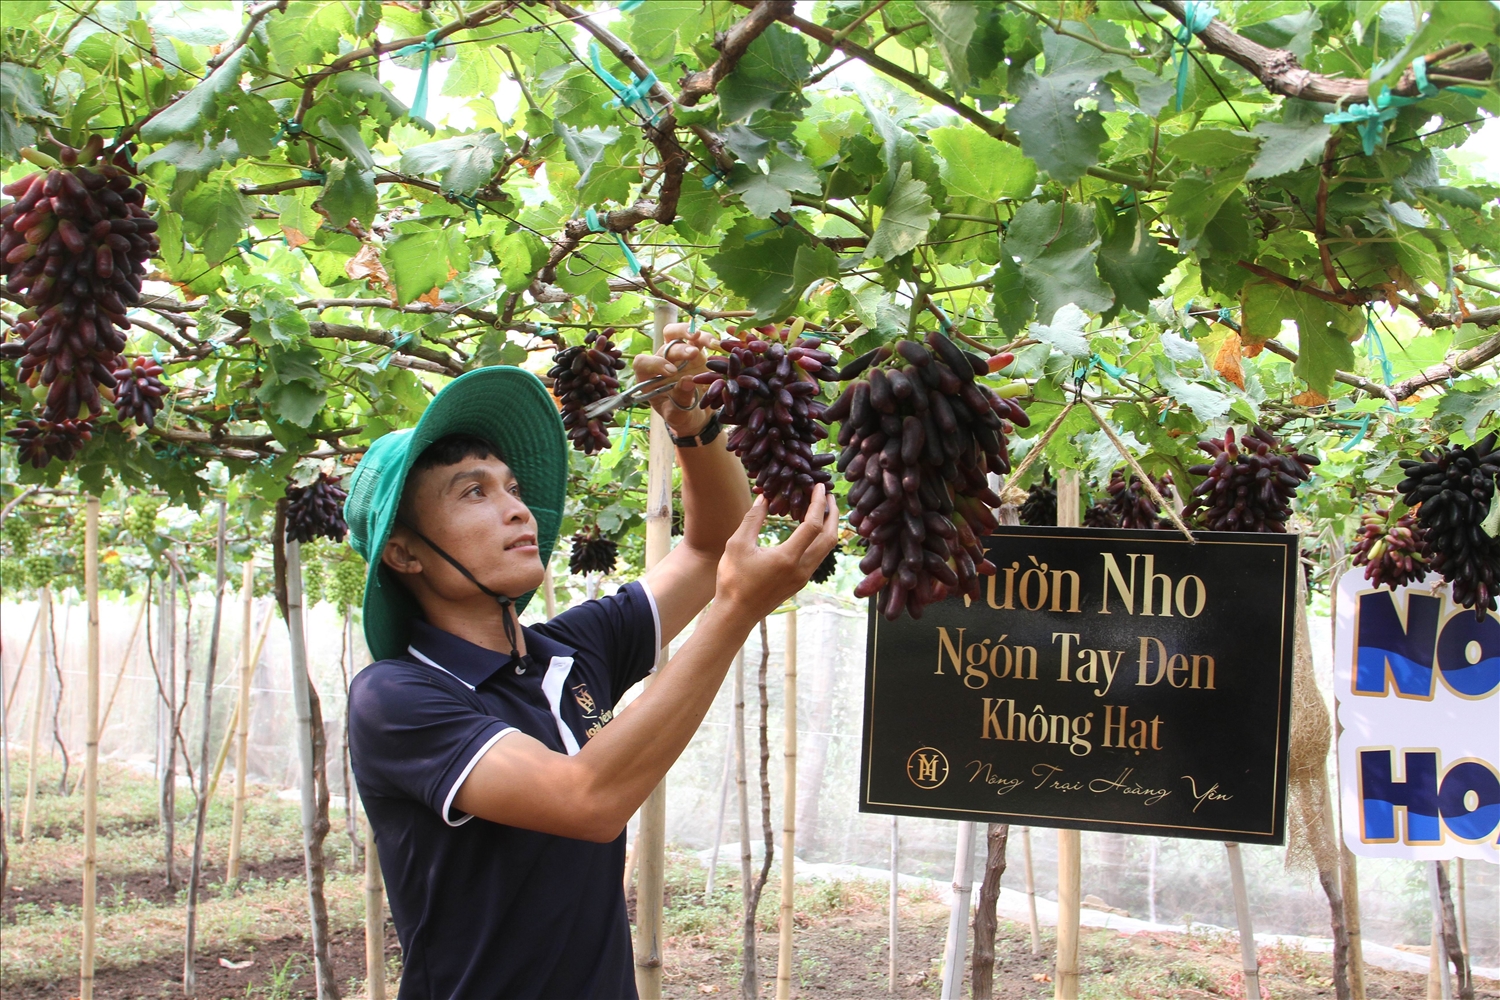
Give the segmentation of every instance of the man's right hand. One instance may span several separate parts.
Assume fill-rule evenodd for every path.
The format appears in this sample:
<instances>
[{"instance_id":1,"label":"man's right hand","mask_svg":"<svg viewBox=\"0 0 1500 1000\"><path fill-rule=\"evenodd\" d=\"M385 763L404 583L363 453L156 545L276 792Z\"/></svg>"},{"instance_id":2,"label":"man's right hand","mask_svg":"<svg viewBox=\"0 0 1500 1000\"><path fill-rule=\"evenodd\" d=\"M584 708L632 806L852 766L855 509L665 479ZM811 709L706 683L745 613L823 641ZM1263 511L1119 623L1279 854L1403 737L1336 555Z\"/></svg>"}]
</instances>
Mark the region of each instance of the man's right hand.
<instances>
[{"instance_id":1,"label":"man's right hand","mask_svg":"<svg viewBox=\"0 0 1500 1000\"><path fill-rule=\"evenodd\" d=\"M802 589L818 566L837 543L839 515L836 499L825 485L819 484L814 488L806 516L785 542L774 546L760 546L759 536L768 515L767 502L759 496L745 516L740 527L728 542L718 566L715 604L756 621L771 613L784 601Z\"/></svg>"}]
</instances>

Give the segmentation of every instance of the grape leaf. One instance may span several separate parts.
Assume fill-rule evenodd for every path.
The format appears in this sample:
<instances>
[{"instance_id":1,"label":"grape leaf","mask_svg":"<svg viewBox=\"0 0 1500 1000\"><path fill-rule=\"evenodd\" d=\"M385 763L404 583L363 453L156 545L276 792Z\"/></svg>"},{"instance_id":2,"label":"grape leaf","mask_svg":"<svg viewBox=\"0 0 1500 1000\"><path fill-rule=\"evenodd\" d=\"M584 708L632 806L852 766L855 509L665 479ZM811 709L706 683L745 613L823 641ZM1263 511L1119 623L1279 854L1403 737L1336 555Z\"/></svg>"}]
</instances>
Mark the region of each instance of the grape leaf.
<instances>
[{"instance_id":1,"label":"grape leaf","mask_svg":"<svg viewBox=\"0 0 1500 1000\"><path fill-rule=\"evenodd\" d=\"M1102 312L1114 304L1114 294L1100 279L1095 265L1095 251L1100 243L1091 211L1075 204L1027 202L1016 212L1008 230L1003 249L1017 257L1025 289L1038 304L1037 316L1052 316L1065 304L1074 303L1088 310Z\"/></svg>"},{"instance_id":2,"label":"grape leaf","mask_svg":"<svg viewBox=\"0 0 1500 1000\"><path fill-rule=\"evenodd\" d=\"M924 239L933 222L939 218L939 213L934 207L926 184L913 178L911 163L903 163L878 224L865 253L866 258L879 257L887 260L909 252Z\"/></svg>"},{"instance_id":3,"label":"grape leaf","mask_svg":"<svg viewBox=\"0 0 1500 1000\"><path fill-rule=\"evenodd\" d=\"M1245 158L1230 165L1200 173L1184 174L1173 183L1167 202L1167 212L1174 218L1179 238L1190 245L1200 237L1228 198L1237 190L1249 165L1249 159Z\"/></svg>"},{"instance_id":4,"label":"grape leaf","mask_svg":"<svg viewBox=\"0 0 1500 1000\"><path fill-rule=\"evenodd\" d=\"M1210 167L1222 167L1255 152L1259 143L1255 137L1226 129L1202 128L1178 136L1166 144L1167 153L1196 165Z\"/></svg>"},{"instance_id":5,"label":"grape leaf","mask_svg":"<svg viewBox=\"0 0 1500 1000\"><path fill-rule=\"evenodd\" d=\"M1252 131L1263 139L1259 153L1246 176L1247 180L1265 179L1297 170L1310 160L1320 155L1331 134L1331 126L1319 121L1284 123L1265 121L1256 125Z\"/></svg>"},{"instance_id":6,"label":"grape leaf","mask_svg":"<svg viewBox=\"0 0 1500 1000\"><path fill-rule=\"evenodd\" d=\"M1098 162L1101 148L1108 138L1100 111L1114 110L1113 92L1101 81L1108 73L1132 66L1129 60L1099 50L1081 41L1046 30L1042 33L1046 69L1041 77L1028 70L1019 83L1020 98L1006 116L1006 123L1020 135L1022 150L1055 180L1070 185ZM1105 41L1123 46L1127 42L1122 28L1103 21ZM1086 97L1094 98L1098 109L1079 110L1077 104ZM1089 30L1090 26L1068 23L1071 30Z\"/></svg>"},{"instance_id":7,"label":"grape leaf","mask_svg":"<svg viewBox=\"0 0 1500 1000\"><path fill-rule=\"evenodd\" d=\"M968 48L975 31L979 7L970 0L929 0L917 6L921 15L927 21L948 70L948 85L956 95L962 97L969 84Z\"/></svg>"},{"instance_id":8,"label":"grape leaf","mask_svg":"<svg viewBox=\"0 0 1500 1000\"><path fill-rule=\"evenodd\" d=\"M758 319L780 319L795 307L806 287L815 279L836 277L838 261L833 251L824 245L810 245L802 232L785 229L746 242L740 247L722 251L707 260L708 265L725 285L756 309Z\"/></svg>"},{"instance_id":9,"label":"grape leaf","mask_svg":"<svg viewBox=\"0 0 1500 1000\"><path fill-rule=\"evenodd\" d=\"M398 304L405 305L434 289L447 284L450 267L448 255L449 241L445 232L439 228L414 224L409 231L404 232L389 243L382 254L382 259L388 272L396 286Z\"/></svg>"},{"instance_id":10,"label":"grape leaf","mask_svg":"<svg viewBox=\"0 0 1500 1000\"><path fill-rule=\"evenodd\" d=\"M733 71L721 81L717 89L722 120L728 123L739 121L760 110L789 109L796 99L794 93L810 73L810 64L806 42L803 36L778 24L773 24L751 43Z\"/></svg>"},{"instance_id":11,"label":"grape leaf","mask_svg":"<svg viewBox=\"0 0 1500 1000\"><path fill-rule=\"evenodd\" d=\"M142 140L153 143L163 143L178 137L199 135L207 128L208 119L221 95L232 89L238 89L238 81L243 69L244 49L239 49L200 83L195 84L190 90L144 124L139 131Z\"/></svg>"},{"instance_id":12,"label":"grape leaf","mask_svg":"<svg viewBox=\"0 0 1500 1000\"><path fill-rule=\"evenodd\" d=\"M341 4L328 4L319 0L291 0L280 13L267 17L263 23L268 38L273 67L281 72L291 74L301 65L319 62L327 55L337 53L341 29L346 27L352 31L352 19Z\"/></svg>"},{"instance_id":13,"label":"grape leaf","mask_svg":"<svg viewBox=\"0 0 1500 1000\"><path fill-rule=\"evenodd\" d=\"M493 133L483 132L459 136L411 147L402 152L400 163L402 172L423 175L441 174L443 190L459 194L472 195L494 175L496 158L503 158L506 151L503 137Z\"/></svg>"},{"instance_id":14,"label":"grape leaf","mask_svg":"<svg viewBox=\"0 0 1500 1000\"><path fill-rule=\"evenodd\" d=\"M201 246L204 254L214 262L222 261L234 252L234 245L240 241L250 220L248 204L232 177L225 173L221 173L192 187L183 198L182 211L185 233L189 239Z\"/></svg>"},{"instance_id":15,"label":"grape leaf","mask_svg":"<svg viewBox=\"0 0 1500 1000\"><path fill-rule=\"evenodd\" d=\"M972 125L937 128L929 133L933 146L943 158L941 173L943 181L950 190L992 203L1005 198L1020 200L1031 194L1036 182L1036 165L1014 146L993 138Z\"/></svg>"},{"instance_id":16,"label":"grape leaf","mask_svg":"<svg viewBox=\"0 0 1500 1000\"><path fill-rule=\"evenodd\" d=\"M358 164L342 159L325 160L327 183L318 202L329 214L330 225L339 228L346 227L352 218L366 225L371 224L378 208L378 199L372 170L361 169Z\"/></svg>"},{"instance_id":17,"label":"grape leaf","mask_svg":"<svg viewBox=\"0 0 1500 1000\"><path fill-rule=\"evenodd\" d=\"M773 213L789 211L792 207L791 192L818 194L822 193L822 184L817 174L806 161L792 158L780 153L774 153L769 157L767 174L742 163L736 165L729 179L731 189L737 192L745 206L758 218L769 218Z\"/></svg>"},{"instance_id":18,"label":"grape leaf","mask_svg":"<svg viewBox=\"0 0 1500 1000\"><path fill-rule=\"evenodd\" d=\"M1114 290L1116 304L1143 314L1149 309L1151 299L1158 295L1161 284L1182 256L1172 252L1149 233L1138 212L1117 219L1111 236L1099 247L1097 265L1099 274Z\"/></svg>"}]
</instances>

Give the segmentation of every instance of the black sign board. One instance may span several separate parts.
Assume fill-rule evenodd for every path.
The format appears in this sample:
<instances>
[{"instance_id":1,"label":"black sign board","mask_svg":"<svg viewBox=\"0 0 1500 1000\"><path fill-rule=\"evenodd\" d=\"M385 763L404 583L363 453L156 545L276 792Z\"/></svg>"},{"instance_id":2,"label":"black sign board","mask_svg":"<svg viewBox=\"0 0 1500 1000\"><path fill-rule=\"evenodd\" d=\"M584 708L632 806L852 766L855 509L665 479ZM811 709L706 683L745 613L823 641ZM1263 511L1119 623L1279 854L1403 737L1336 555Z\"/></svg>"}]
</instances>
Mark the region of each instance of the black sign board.
<instances>
[{"instance_id":1,"label":"black sign board","mask_svg":"<svg viewBox=\"0 0 1500 1000\"><path fill-rule=\"evenodd\" d=\"M1202 531L1196 544L1171 531L1002 527L985 542L989 558L999 569L977 601L954 597L928 608L920 620L887 621L870 608L861 782L861 811L1267 844L1283 843L1293 650L1298 536Z\"/></svg>"}]
</instances>

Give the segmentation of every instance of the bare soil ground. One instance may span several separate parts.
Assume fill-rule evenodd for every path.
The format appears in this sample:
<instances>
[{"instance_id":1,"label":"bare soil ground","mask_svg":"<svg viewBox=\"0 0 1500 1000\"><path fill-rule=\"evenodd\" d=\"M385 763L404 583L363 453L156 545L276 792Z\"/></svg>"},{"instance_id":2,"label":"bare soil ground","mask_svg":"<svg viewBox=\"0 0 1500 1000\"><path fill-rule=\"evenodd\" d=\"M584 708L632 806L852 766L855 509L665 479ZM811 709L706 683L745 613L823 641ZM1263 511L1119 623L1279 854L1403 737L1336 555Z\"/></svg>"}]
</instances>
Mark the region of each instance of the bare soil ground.
<instances>
[{"instance_id":1,"label":"bare soil ground","mask_svg":"<svg viewBox=\"0 0 1500 1000\"><path fill-rule=\"evenodd\" d=\"M200 909L198 977L200 1000L290 1000L315 996L296 808L261 789L247 815L245 880L238 888L224 887L222 869L229 813L222 801L212 806ZM123 769L110 768L101 795L99 955L95 995L110 1000L181 997L183 892L165 887L152 783ZM933 998L939 995L948 910L935 895L920 891L901 894L897 977L893 987L888 978L887 886L870 883L799 883L791 995L804 998ZM5 897L0 903L0 994L9 1000L76 997L81 888L80 800L52 793L38 799L38 824L30 844L12 845ZM1083 930L1081 995L1088 1000L1132 998L1244 998L1237 939L1215 934L1139 934ZM663 993L674 1000L740 994L743 931L738 877L722 880L711 898L704 899L705 870L692 855L673 853L668 857ZM331 857L328 895L336 979L345 997L366 996L361 874L348 857L348 841L336 830L327 841ZM1027 927L1001 920L997 937L994 997L1006 1000L1051 998L1053 933L1044 927L1038 955L1033 956ZM1333 997L1331 958L1285 946L1260 949L1262 996L1279 1000ZM772 996L776 974L779 885L774 879L764 889L757 938L760 996ZM1426 1000L1426 977L1368 968L1370 1000ZM387 926L385 948L388 995L394 997L400 962L395 932ZM186 875L190 827L184 822L178 837L180 871ZM1500 1000L1500 983L1482 981L1477 997Z\"/></svg>"}]
</instances>

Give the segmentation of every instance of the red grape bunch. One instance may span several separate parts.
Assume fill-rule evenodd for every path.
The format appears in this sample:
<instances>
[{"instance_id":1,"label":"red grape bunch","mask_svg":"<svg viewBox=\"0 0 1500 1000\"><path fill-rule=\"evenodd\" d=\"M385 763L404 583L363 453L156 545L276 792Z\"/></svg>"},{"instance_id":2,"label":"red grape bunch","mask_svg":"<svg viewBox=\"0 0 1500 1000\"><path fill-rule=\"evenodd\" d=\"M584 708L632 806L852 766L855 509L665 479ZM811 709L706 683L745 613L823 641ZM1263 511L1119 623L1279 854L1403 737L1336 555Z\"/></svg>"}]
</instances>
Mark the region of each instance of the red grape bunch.
<instances>
[{"instance_id":1,"label":"red grape bunch","mask_svg":"<svg viewBox=\"0 0 1500 1000\"><path fill-rule=\"evenodd\" d=\"M977 382L975 377L1004 367L1011 359L1004 355L988 360L963 352L944 335L934 332L922 343L909 340L875 350L846 366L841 375L854 380L822 417L827 422L840 421L838 467L852 486L848 494L849 522L866 542L867 550L859 566L866 575L853 592L857 598L878 595L877 608L891 621L905 610L918 619L926 606L955 593L979 596L979 576L995 573L979 541L998 526L993 510L1001 504L987 477L1010 470L1006 437L1016 424L1030 423L1020 406Z\"/></svg>"},{"instance_id":2,"label":"red grape bunch","mask_svg":"<svg viewBox=\"0 0 1500 1000\"><path fill-rule=\"evenodd\" d=\"M166 388L159 378L164 369L150 357L139 357L129 361L122 358L123 366L112 372L116 382L114 399L117 416L123 421L134 418L139 425L149 427L153 425L156 413L161 407Z\"/></svg>"},{"instance_id":3,"label":"red grape bunch","mask_svg":"<svg viewBox=\"0 0 1500 1000\"><path fill-rule=\"evenodd\" d=\"M572 536L569 563L569 572L575 574L599 573L606 576L614 571L618 555L618 546L616 542L599 536L596 529L592 534L578 533Z\"/></svg>"},{"instance_id":4,"label":"red grape bunch","mask_svg":"<svg viewBox=\"0 0 1500 1000\"><path fill-rule=\"evenodd\" d=\"M321 472L317 479L306 486L288 485L286 493L289 502L286 509L286 538L304 544L319 536L326 537L334 541L342 541L348 532L348 527L342 516L342 506L348 494L340 488L338 478Z\"/></svg>"},{"instance_id":5,"label":"red grape bunch","mask_svg":"<svg viewBox=\"0 0 1500 1000\"><path fill-rule=\"evenodd\" d=\"M821 381L835 381L838 377L833 356L821 350L818 341L807 337L790 344L791 328L765 327L743 332L743 339L725 338L719 344L728 357L708 359L708 370L693 377L696 383L708 386L699 404L705 409L719 408L722 422L735 428L726 439L727 448L736 453L753 481L753 492L766 496L770 515L790 515L799 520L805 515L815 483L830 484L832 477L825 467L836 459L832 452L815 453L812 447L828 433L819 423L827 407L817 399Z\"/></svg>"},{"instance_id":6,"label":"red grape bunch","mask_svg":"<svg viewBox=\"0 0 1500 1000\"><path fill-rule=\"evenodd\" d=\"M1199 448L1215 458L1212 464L1193 466L1189 472L1208 477L1196 489L1185 507L1184 515L1198 518L1208 530L1272 533L1285 533L1292 500L1299 485L1309 479L1309 469L1321 463L1316 457L1298 453L1294 446L1282 444L1264 428L1254 427L1249 435L1237 444L1233 428L1228 429L1223 440L1212 439L1200 441Z\"/></svg>"},{"instance_id":7,"label":"red grape bunch","mask_svg":"<svg viewBox=\"0 0 1500 1000\"><path fill-rule=\"evenodd\" d=\"M615 373L625 367L626 362L612 342L613 327L600 331L590 331L584 339L584 343L563 349L554 355L553 366L548 373L553 382L552 392L561 404L563 425L574 448L586 454L593 454L609 448L608 418L587 419L583 411L589 405L601 399L618 394L619 381Z\"/></svg>"},{"instance_id":8,"label":"red grape bunch","mask_svg":"<svg viewBox=\"0 0 1500 1000\"><path fill-rule=\"evenodd\" d=\"M1450 584L1454 603L1474 609L1478 620L1496 609L1500 586L1500 525L1485 522L1496 500L1496 481L1500 474L1500 450L1496 450L1497 433L1491 433L1471 446L1453 445L1440 452L1422 451L1420 461L1404 460L1400 463L1407 477L1396 486L1408 505L1417 509L1417 524L1426 532L1424 552L1432 568Z\"/></svg>"},{"instance_id":9,"label":"red grape bunch","mask_svg":"<svg viewBox=\"0 0 1500 1000\"><path fill-rule=\"evenodd\" d=\"M68 419L53 421L43 417L34 419L21 419L5 434L17 441L20 460L39 469L45 468L54 457L69 462L92 436L93 423L91 419Z\"/></svg>"},{"instance_id":10,"label":"red grape bunch","mask_svg":"<svg viewBox=\"0 0 1500 1000\"><path fill-rule=\"evenodd\" d=\"M118 356L126 341L126 308L139 302L146 261L158 251L157 224L144 210L145 184L132 185L123 150L110 161L101 158L102 139L96 137L81 151L62 146L59 167L30 174L0 189L15 200L0 208L0 274L7 274L7 291L25 296L16 329L27 350L19 365L18 379L50 387L39 423L53 429L23 439L23 447L57 456L77 445L77 435L59 430L87 409L89 421L101 412L100 389L114 390Z\"/></svg>"},{"instance_id":11,"label":"red grape bunch","mask_svg":"<svg viewBox=\"0 0 1500 1000\"><path fill-rule=\"evenodd\" d=\"M1426 532L1417 522L1417 516L1412 513L1405 514L1393 524L1389 524L1389 511L1382 509L1363 517L1359 535L1351 550L1353 566L1365 566L1365 578L1378 587L1383 586L1392 589L1423 581L1429 569L1424 552Z\"/></svg>"},{"instance_id":12,"label":"red grape bunch","mask_svg":"<svg viewBox=\"0 0 1500 1000\"><path fill-rule=\"evenodd\" d=\"M1139 529L1153 529L1170 527L1170 522L1162 517L1161 509L1145 489L1138 475L1132 473L1127 481L1123 470L1115 470L1107 487L1109 495L1107 506L1114 516L1117 527ZM1164 500L1172 496L1172 483L1170 475L1164 475L1153 483Z\"/></svg>"}]
</instances>

